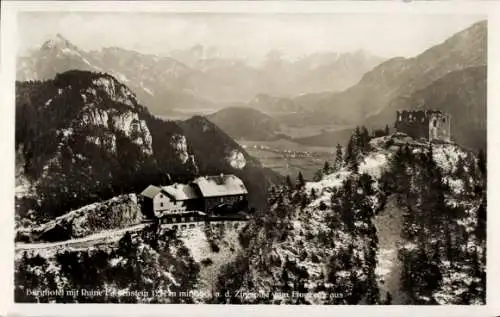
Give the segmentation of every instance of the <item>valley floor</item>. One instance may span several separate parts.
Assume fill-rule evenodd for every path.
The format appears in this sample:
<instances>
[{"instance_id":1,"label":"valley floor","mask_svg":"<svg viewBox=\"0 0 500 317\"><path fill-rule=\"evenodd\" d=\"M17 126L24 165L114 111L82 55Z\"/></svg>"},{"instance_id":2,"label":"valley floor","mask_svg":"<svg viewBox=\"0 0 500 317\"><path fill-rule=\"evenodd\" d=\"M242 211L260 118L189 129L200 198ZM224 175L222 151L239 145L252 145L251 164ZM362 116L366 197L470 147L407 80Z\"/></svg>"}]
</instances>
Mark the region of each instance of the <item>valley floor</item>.
<instances>
[{"instance_id":1,"label":"valley floor","mask_svg":"<svg viewBox=\"0 0 500 317\"><path fill-rule=\"evenodd\" d=\"M306 180L312 180L315 173L319 170L323 168L325 161L333 162L335 155L335 148L325 147L319 147L307 146L285 140L269 141L243 141L241 140L237 142L252 156L259 160L264 166L273 170L285 176L289 175L294 178L300 171Z\"/></svg>"}]
</instances>

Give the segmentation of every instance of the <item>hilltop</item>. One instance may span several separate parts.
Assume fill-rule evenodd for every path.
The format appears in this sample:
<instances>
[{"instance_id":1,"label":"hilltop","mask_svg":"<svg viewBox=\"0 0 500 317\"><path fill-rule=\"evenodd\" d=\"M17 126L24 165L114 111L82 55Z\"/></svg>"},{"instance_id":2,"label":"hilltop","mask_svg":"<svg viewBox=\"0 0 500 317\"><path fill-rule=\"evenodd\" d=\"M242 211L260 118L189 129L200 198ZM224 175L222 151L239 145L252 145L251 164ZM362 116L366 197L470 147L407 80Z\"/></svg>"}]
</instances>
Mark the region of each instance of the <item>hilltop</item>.
<instances>
[{"instance_id":1,"label":"hilltop","mask_svg":"<svg viewBox=\"0 0 500 317\"><path fill-rule=\"evenodd\" d=\"M219 298L217 302L234 303L339 304L370 304L391 302L395 304L453 304L484 303L485 237L485 162L453 143L435 143L430 147L400 133L389 136L372 139L369 144L352 137L351 149L333 172L328 173L318 182L301 183L300 178L296 183L274 189L270 197L271 210L255 217L241 237L245 248L235 261L227 265L219 279L219 288L232 294L257 294L257 296ZM308 294L301 297L293 296L294 292Z\"/></svg>"},{"instance_id":2,"label":"hilltop","mask_svg":"<svg viewBox=\"0 0 500 317\"><path fill-rule=\"evenodd\" d=\"M279 137L280 125L277 121L270 116L263 113L255 109L247 107L232 107L226 108L208 116L206 117L218 126L229 135L236 139L253 140L259 141L272 140Z\"/></svg>"}]
</instances>

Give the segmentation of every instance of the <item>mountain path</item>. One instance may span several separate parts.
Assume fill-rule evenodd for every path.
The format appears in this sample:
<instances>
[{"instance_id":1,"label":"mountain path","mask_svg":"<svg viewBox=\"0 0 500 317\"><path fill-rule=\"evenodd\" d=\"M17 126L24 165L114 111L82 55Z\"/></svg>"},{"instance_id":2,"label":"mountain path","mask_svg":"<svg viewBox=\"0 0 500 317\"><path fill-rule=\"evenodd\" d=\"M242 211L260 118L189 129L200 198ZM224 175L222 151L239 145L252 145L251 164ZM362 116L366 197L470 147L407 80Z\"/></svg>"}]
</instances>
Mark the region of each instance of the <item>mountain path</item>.
<instances>
[{"instance_id":1,"label":"mountain path","mask_svg":"<svg viewBox=\"0 0 500 317\"><path fill-rule=\"evenodd\" d=\"M119 239L127 232L132 232L139 231L149 224L143 223L140 224L120 229L102 231L98 233L92 234L84 237L78 238L62 241L53 242L31 243L15 243L15 250L18 251L31 250L38 249L46 249L73 246L88 247L99 243L106 242L112 242Z\"/></svg>"}]
</instances>

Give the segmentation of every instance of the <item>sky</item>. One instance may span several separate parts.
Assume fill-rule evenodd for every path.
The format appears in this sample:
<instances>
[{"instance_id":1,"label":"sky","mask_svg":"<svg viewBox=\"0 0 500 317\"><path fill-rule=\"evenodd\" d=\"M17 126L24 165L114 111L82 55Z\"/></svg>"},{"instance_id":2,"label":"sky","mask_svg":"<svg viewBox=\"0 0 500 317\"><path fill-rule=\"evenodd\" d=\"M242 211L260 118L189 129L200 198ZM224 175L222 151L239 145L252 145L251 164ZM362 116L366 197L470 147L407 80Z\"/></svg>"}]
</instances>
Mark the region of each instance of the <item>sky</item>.
<instances>
[{"instance_id":1,"label":"sky","mask_svg":"<svg viewBox=\"0 0 500 317\"><path fill-rule=\"evenodd\" d=\"M272 50L282 51L286 57L296 58L306 54L325 51L346 52L362 49L379 56L388 58L398 56L410 57L417 55L426 49L442 42L448 37L486 17L477 15L432 15L360 14L316 13L302 14L298 13L280 14L251 13L247 14L211 13L193 13L87 12L23 12L18 15L18 53L23 54L28 48L39 46L45 41L59 33L83 50L92 50L113 46L131 49L144 53L165 55L171 50L186 49L198 44L205 46L214 46L225 56L237 56L245 59L258 60Z\"/></svg>"}]
</instances>

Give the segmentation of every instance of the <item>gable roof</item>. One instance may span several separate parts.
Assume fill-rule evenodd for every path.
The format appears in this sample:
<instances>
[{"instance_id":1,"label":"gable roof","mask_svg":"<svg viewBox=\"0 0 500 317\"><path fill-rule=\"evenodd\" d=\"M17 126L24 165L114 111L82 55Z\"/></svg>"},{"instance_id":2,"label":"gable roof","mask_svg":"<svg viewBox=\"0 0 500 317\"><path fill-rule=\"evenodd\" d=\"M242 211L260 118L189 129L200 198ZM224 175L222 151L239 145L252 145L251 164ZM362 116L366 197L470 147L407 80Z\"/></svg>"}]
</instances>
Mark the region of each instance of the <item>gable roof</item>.
<instances>
[{"instance_id":1,"label":"gable roof","mask_svg":"<svg viewBox=\"0 0 500 317\"><path fill-rule=\"evenodd\" d=\"M153 185L149 185L148 187L141 192L141 195L145 197L153 199L158 193L162 191L163 190L159 187Z\"/></svg>"},{"instance_id":2,"label":"gable roof","mask_svg":"<svg viewBox=\"0 0 500 317\"><path fill-rule=\"evenodd\" d=\"M184 184L175 184L167 186L163 186L160 188L170 196L176 200L179 201L194 199L200 198L200 197L196 189L193 185L189 184L188 185Z\"/></svg>"},{"instance_id":3,"label":"gable roof","mask_svg":"<svg viewBox=\"0 0 500 317\"><path fill-rule=\"evenodd\" d=\"M198 187L205 198L222 196L226 196L247 194L248 192L242 180L237 177L233 175L222 175L218 176L212 176L200 177L193 181Z\"/></svg>"}]
</instances>

